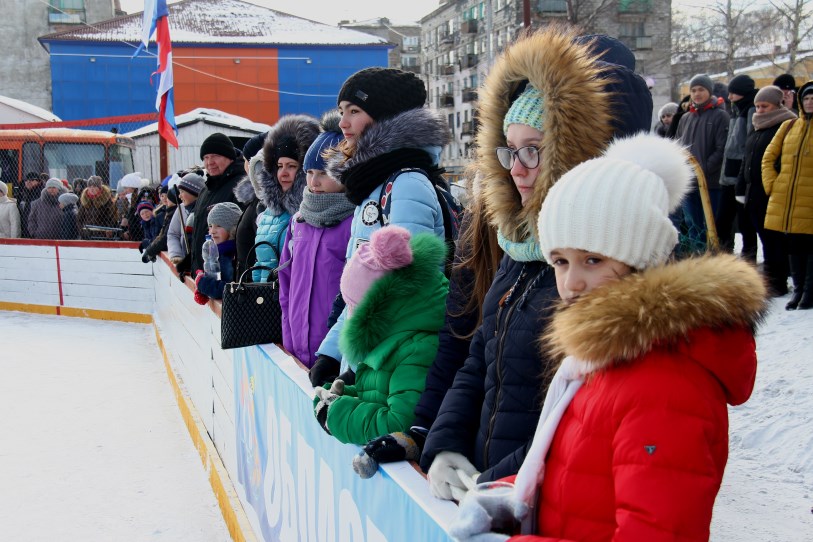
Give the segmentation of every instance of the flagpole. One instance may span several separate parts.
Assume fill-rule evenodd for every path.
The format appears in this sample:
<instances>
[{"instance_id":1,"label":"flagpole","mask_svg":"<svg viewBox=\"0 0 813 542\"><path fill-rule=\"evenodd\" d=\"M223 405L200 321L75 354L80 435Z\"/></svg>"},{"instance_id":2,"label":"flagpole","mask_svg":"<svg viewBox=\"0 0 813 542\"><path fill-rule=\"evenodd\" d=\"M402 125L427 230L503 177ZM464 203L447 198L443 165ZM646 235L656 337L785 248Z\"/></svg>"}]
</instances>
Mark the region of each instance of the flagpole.
<instances>
[{"instance_id":1,"label":"flagpole","mask_svg":"<svg viewBox=\"0 0 813 542\"><path fill-rule=\"evenodd\" d=\"M164 180L168 175L168 146L167 142L164 137L159 134L159 167L160 175L159 179Z\"/></svg>"}]
</instances>

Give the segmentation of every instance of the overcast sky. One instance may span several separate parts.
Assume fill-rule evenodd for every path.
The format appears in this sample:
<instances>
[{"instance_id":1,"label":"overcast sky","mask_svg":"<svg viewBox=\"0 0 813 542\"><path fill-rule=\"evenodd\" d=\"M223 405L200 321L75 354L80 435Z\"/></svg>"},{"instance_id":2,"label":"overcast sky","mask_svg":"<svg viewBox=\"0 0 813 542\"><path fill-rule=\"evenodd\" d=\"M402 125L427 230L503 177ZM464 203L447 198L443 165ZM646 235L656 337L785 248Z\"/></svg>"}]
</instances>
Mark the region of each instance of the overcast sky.
<instances>
[{"instance_id":1,"label":"overcast sky","mask_svg":"<svg viewBox=\"0 0 813 542\"><path fill-rule=\"evenodd\" d=\"M392 21L416 22L421 18L435 9L439 4L439 0L411 0L401 1L359 0L244 0L250 3L266 7L290 14L333 25L337 24L341 20L362 20L381 17L387 17ZM144 0L120 0L122 9L129 13L133 13L143 11Z\"/></svg>"}]
</instances>

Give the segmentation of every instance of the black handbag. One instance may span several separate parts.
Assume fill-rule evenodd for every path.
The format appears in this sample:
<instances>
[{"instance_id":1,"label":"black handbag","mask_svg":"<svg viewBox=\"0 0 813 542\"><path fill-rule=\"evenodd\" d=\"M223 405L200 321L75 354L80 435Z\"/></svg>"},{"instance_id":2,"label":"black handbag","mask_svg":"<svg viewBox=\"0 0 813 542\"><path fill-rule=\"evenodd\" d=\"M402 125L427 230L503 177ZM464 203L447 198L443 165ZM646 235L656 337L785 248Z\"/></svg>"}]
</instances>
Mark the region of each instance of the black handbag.
<instances>
[{"instance_id":1,"label":"black handbag","mask_svg":"<svg viewBox=\"0 0 813 542\"><path fill-rule=\"evenodd\" d=\"M224 288L221 311L221 349L228 349L270 343L282 343L282 311L279 301L279 284L278 271L290 264L287 263L274 269L267 266L253 266L245 270L240 276L238 281L229 283ZM269 274L265 282L247 282L243 279L254 270L268 270ZM260 244L268 244L276 254L276 249L269 243L264 241L254 245L253 250Z\"/></svg>"}]
</instances>

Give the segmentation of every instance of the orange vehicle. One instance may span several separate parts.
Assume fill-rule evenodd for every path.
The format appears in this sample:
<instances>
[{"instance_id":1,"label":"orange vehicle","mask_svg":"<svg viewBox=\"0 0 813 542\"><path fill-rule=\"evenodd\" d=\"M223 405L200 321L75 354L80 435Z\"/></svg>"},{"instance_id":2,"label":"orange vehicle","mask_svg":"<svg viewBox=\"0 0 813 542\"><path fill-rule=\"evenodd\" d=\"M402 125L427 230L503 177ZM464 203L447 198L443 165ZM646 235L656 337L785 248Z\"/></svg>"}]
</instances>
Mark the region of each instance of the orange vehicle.
<instances>
[{"instance_id":1,"label":"orange vehicle","mask_svg":"<svg viewBox=\"0 0 813 542\"><path fill-rule=\"evenodd\" d=\"M134 172L133 156L135 148L134 140L111 132L64 128L0 129L0 159L1 179L10 187L9 196L29 173L45 173L49 176L72 181L78 177L86 179L92 175L100 176L104 183L115 189L115 183L126 174Z\"/></svg>"}]
</instances>

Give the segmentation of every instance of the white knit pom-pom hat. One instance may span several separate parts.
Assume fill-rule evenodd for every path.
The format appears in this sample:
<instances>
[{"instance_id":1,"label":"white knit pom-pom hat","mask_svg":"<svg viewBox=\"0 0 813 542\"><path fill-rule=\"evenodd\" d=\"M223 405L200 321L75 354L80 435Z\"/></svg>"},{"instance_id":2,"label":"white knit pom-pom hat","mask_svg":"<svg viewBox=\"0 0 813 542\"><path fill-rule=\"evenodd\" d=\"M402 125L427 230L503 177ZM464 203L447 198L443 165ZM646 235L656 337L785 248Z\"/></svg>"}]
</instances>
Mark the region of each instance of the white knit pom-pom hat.
<instances>
[{"instance_id":1,"label":"white knit pom-pom hat","mask_svg":"<svg viewBox=\"0 0 813 542\"><path fill-rule=\"evenodd\" d=\"M550 262L550 253L556 249L579 249L599 254L622 262L638 270L665 263L678 241L678 233L668 215L679 206L689 188L693 173L686 150L672 140L645 134L614 141L601 157L582 163L567 173L551 188L542 206L538 222L538 229L543 257Z\"/></svg>"}]
</instances>

